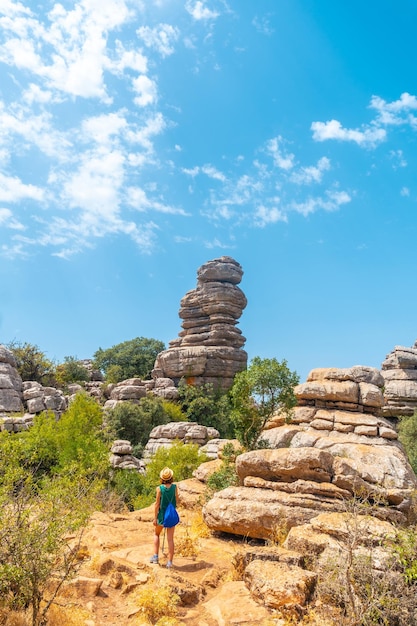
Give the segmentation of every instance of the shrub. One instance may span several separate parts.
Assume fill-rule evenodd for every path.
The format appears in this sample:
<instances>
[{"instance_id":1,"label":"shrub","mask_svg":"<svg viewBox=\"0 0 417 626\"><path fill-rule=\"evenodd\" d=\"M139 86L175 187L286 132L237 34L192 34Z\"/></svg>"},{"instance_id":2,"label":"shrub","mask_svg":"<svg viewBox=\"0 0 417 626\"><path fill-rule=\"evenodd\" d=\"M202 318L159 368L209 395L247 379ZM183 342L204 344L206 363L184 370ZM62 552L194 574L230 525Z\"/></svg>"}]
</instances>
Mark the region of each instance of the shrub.
<instances>
[{"instance_id":1,"label":"shrub","mask_svg":"<svg viewBox=\"0 0 417 626\"><path fill-rule=\"evenodd\" d=\"M213 385L207 384L196 386L188 384L181 379L178 389L179 396L178 401L183 412L188 420L202 425L216 428L219 432L221 437L228 438L233 437L233 425L230 419L231 407L229 394L223 391L214 389Z\"/></svg>"},{"instance_id":2,"label":"shrub","mask_svg":"<svg viewBox=\"0 0 417 626\"><path fill-rule=\"evenodd\" d=\"M399 429L399 438L405 449L414 472L417 473L417 411L411 416L404 416L400 418L398 429Z\"/></svg>"},{"instance_id":3,"label":"shrub","mask_svg":"<svg viewBox=\"0 0 417 626\"><path fill-rule=\"evenodd\" d=\"M131 442L134 449L133 451L135 456L141 456L143 448L146 444L149 438L149 434L155 426L172 421L172 415L171 404L164 401L160 398L150 394L144 398L140 399L138 403L128 402L117 404L115 408L108 411L106 418L109 430L110 437L114 439L124 439Z\"/></svg>"},{"instance_id":4,"label":"shrub","mask_svg":"<svg viewBox=\"0 0 417 626\"><path fill-rule=\"evenodd\" d=\"M26 342L12 341L6 346L13 354L16 360L17 369L23 381L35 381L46 386L55 384L55 366L37 346Z\"/></svg>"},{"instance_id":5,"label":"shrub","mask_svg":"<svg viewBox=\"0 0 417 626\"><path fill-rule=\"evenodd\" d=\"M159 448L146 467L146 474L143 481L142 491L135 500L135 508L142 508L147 506L153 502L155 498L155 491L160 482L159 474L164 467L168 466L174 471L174 480L177 482L191 477L193 472L199 465L207 460L206 455L200 452L199 447L194 444L187 444L177 441L170 447L163 447Z\"/></svg>"},{"instance_id":6,"label":"shrub","mask_svg":"<svg viewBox=\"0 0 417 626\"><path fill-rule=\"evenodd\" d=\"M71 383L76 383L85 382L90 379L90 375L88 371L75 357L69 356L64 358L64 363L57 365L55 374L56 382L59 387L64 388Z\"/></svg>"},{"instance_id":7,"label":"shrub","mask_svg":"<svg viewBox=\"0 0 417 626\"><path fill-rule=\"evenodd\" d=\"M142 613L151 624L155 624L163 618L175 618L178 612L177 608L180 601L179 596L173 592L169 586L165 585L159 585L156 580L152 583L139 591L136 598L136 602Z\"/></svg>"},{"instance_id":8,"label":"shrub","mask_svg":"<svg viewBox=\"0 0 417 626\"><path fill-rule=\"evenodd\" d=\"M214 493L230 486L234 486L238 484L238 478L235 466L235 460L236 452L232 444L229 443L224 446L222 453L223 457L221 467L210 476L207 481L207 485L209 492L209 497L211 497Z\"/></svg>"}]
</instances>

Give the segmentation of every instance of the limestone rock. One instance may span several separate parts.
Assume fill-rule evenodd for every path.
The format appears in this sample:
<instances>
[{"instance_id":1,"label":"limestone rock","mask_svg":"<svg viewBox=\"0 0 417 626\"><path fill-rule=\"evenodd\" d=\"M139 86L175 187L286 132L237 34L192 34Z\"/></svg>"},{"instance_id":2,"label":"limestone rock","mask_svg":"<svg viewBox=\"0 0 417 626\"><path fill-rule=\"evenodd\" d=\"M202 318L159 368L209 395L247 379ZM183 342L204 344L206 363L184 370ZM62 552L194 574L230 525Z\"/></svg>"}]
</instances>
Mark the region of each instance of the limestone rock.
<instances>
[{"instance_id":1,"label":"limestone rock","mask_svg":"<svg viewBox=\"0 0 417 626\"><path fill-rule=\"evenodd\" d=\"M211 439L219 438L219 433L215 428L208 427L192 422L172 422L156 426L151 432L143 453L143 458L146 462L160 447L171 447L175 441L179 441L186 443L196 444L200 447L205 445Z\"/></svg>"},{"instance_id":2,"label":"limestone rock","mask_svg":"<svg viewBox=\"0 0 417 626\"><path fill-rule=\"evenodd\" d=\"M417 408L417 341L413 347L409 348L401 346L395 346L394 350L388 355L382 365L382 375L385 381L383 415L396 417L405 416L412 416Z\"/></svg>"},{"instance_id":3,"label":"limestone rock","mask_svg":"<svg viewBox=\"0 0 417 626\"><path fill-rule=\"evenodd\" d=\"M246 297L238 286L243 274L241 266L232 257L221 257L208 262L199 268L197 275L197 287L182 297L179 314L182 320L182 329L177 339L170 342L169 348L158 355L152 376L156 379L166 377L172 379L176 386L182 377L192 384L211 383L217 388L228 389L232 385L235 374L246 368L248 354L242 349L245 340L237 326L238 320L247 304Z\"/></svg>"},{"instance_id":4,"label":"limestone rock","mask_svg":"<svg viewBox=\"0 0 417 626\"><path fill-rule=\"evenodd\" d=\"M405 521L417 483L417 479L398 440L395 422L380 415L382 403L382 378L375 368L357 366L340 370L335 368L314 370L310 373L308 382L295 388L295 393L301 405L295 407L290 424L283 415L274 416L263 432L262 437L272 448L248 452L236 457L236 469L240 483L240 487L231 487L215 494L203 509L205 521L212 529L258 538L270 538L275 524L284 524L289 528L299 525L323 512L343 512L346 500L365 497L377 503L373 509L373 516L398 523Z\"/></svg>"},{"instance_id":5,"label":"limestone rock","mask_svg":"<svg viewBox=\"0 0 417 626\"><path fill-rule=\"evenodd\" d=\"M126 440L117 440L112 443L109 459L110 464L113 468L131 470L135 470L141 473L145 473L146 469L143 460L133 456L133 450L130 441Z\"/></svg>"},{"instance_id":6,"label":"limestone rock","mask_svg":"<svg viewBox=\"0 0 417 626\"><path fill-rule=\"evenodd\" d=\"M313 593L317 579L317 574L299 567L282 563L276 563L269 561L264 561L254 560L247 567L244 575L244 579L253 597L268 608L277 609L281 607L305 606Z\"/></svg>"},{"instance_id":7,"label":"limestone rock","mask_svg":"<svg viewBox=\"0 0 417 626\"><path fill-rule=\"evenodd\" d=\"M16 367L16 361L12 352L4 346L0 344L0 412L19 412L23 409L21 392L22 388L22 381Z\"/></svg>"}]
</instances>

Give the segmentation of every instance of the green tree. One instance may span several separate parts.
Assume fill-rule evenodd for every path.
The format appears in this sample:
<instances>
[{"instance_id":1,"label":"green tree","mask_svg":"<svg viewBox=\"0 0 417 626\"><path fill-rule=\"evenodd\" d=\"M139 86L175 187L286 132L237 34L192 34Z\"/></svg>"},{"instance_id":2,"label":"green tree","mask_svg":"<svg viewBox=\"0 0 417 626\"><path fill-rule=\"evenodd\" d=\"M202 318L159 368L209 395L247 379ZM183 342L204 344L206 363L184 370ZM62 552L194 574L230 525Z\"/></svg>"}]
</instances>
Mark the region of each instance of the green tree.
<instances>
[{"instance_id":1,"label":"green tree","mask_svg":"<svg viewBox=\"0 0 417 626\"><path fill-rule=\"evenodd\" d=\"M16 360L17 369L23 381L35 381L45 386L53 385L55 382L55 366L36 345L25 342L20 342L15 340L5 345L13 354Z\"/></svg>"},{"instance_id":2,"label":"green tree","mask_svg":"<svg viewBox=\"0 0 417 626\"><path fill-rule=\"evenodd\" d=\"M221 437L228 438L233 437L233 424L230 419L231 413L231 406L229 394L220 390L214 389L213 385L209 383L197 386L188 384L182 379L178 387L178 401L188 421L192 421L205 426L210 426L216 428L219 432Z\"/></svg>"},{"instance_id":3,"label":"green tree","mask_svg":"<svg viewBox=\"0 0 417 626\"><path fill-rule=\"evenodd\" d=\"M137 404L130 402L125 402L118 404L112 409L108 411L106 419L110 438L129 440L133 446L135 456L141 456L142 451L148 440L150 432L155 426L173 421L172 416L172 411L166 410L166 406L164 402L161 398L149 394L148 396L141 398Z\"/></svg>"},{"instance_id":4,"label":"green tree","mask_svg":"<svg viewBox=\"0 0 417 626\"><path fill-rule=\"evenodd\" d=\"M55 374L57 383L61 388L71 383L76 383L85 382L90 379L90 375L88 371L75 356L66 356L64 359L64 363L57 365Z\"/></svg>"},{"instance_id":5,"label":"green tree","mask_svg":"<svg viewBox=\"0 0 417 626\"><path fill-rule=\"evenodd\" d=\"M417 411L411 416L404 416L400 417L398 426L399 434L399 438L405 449L414 472L417 473Z\"/></svg>"},{"instance_id":6,"label":"green tree","mask_svg":"<svg viewBox=\"0 0 417 626\"><path fill-rule=\"evenodd\" d=\"M108 382L116 383L129 378L138 377L144 379L148 379L155 363L156 356L165 349L164 343L158 340L151 338L137 337L137 338L118 344L105 350L100 348L94 353L95 367L103 372Z\"/></svg>"},{"instance_id":7,"label":"green tree","mask_svg":"<svg viewBox=\"0 0 417 626\"><path fill-rule=\"evenodd\" d=\"M32 473L9 458L6 466L1 466L2 480L0 486L0 608L6 611L25 610L30 613L32 626L44 626L47 622L47 613L62 585L76 570L80 563L77 554L82 535L82 530L89 516L98 506L98 497L103 485L93 477L87 478L75 471L49 477L44 477L42 481L35 481Z\"/></svg>"},{"instance_id":8,"label":"green tree","mask_svg":"<svg viewBox=\"0 0 417 626\"><path fill-rule=\"evenodd\" d=\"M291 410L296 404L296 400L293 390L294 386L298 384L299 378L296 373L289 370L286 360L280 362L275 359L262 359L256 356L251 362L247 370L237 373L231 390L232 408L231 418L235 427L236 436L244 447L252 450L259 442L261 433L267 422L278 409L290 416Z\"/></svg>"}]
</instances>

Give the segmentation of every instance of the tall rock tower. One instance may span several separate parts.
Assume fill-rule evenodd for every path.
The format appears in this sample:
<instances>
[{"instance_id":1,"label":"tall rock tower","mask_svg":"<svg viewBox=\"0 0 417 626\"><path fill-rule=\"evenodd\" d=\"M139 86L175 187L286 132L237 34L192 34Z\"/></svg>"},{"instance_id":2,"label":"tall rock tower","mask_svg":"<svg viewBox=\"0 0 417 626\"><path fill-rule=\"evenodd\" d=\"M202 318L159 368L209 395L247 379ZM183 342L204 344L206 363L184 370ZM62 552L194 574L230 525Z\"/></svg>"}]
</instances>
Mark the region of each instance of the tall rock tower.
<instances>
[{"instance_id":1,"label":"tall rock tower","mask_svg":"<svg viewBox=\"0 0 417 626\"><path fill-rule=\"evenodd\" d=\"M246 297L238 285L242 279L243 271L239 263L230 257L226 256L204 263L197 272L197 286L182 298L179 315L182 320L182 330L177 339L170 342L169 348L158 355L152 375L155 378L170 378L177 384L182 377L190 384L200 385L206 383L212 383L214 387L226 390L230 388L236 373L245 369L247 365L247 354L242 348L246 340L236 325L247 303Z\"/></svg>"}]
</instances>

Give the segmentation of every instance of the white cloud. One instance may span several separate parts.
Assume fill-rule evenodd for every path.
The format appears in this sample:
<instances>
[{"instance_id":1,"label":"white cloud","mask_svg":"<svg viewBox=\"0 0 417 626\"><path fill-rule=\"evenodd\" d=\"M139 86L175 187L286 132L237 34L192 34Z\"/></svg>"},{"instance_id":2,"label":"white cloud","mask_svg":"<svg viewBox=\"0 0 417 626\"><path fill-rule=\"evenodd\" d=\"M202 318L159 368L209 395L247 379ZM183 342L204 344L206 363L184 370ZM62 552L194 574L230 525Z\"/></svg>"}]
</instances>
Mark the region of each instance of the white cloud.
<instances>
[{"instance_id":1,"label":"white cloud","mask_svg":"<svg viewBox=\"0 0 417 626\"><path fill-rule=\"evenodd\" d=\"M393 168L395 169L405 167L408 165L406 159L404 158L403 151L399 149L400 150L391 150L389 153L390 158L393 160Z\"/></svg>"},{"instance_id":2,"label":"white cloud","mask_svg":"<svg viewBox=\"0 0 417 626\"><path fill-rule=\"evenodd\" d=\"M157 97L157 90L156 83L147 76L145 75L140 75L132 81L132 83L134 90L138 95L134 99L135 104L142 107L152 104L156 101Z\"/></svg>"},{"instance_id":3,"label":"white cloud","mask_svg":"<svg viewBox=\"0 0 417 626\"><path fill-rule=\"evenodd\" d=\"M373 96L371 99L370 108L375 109L378 113L378 120L381 124L388 125L396 125L415 121L414 117L409 115L410 111L417 110L417 97L404 92L397 101L387 102L383 99L377 96ZM406 114L404 119L403 114Z\"/></svg>"},{"instance_id":4,"label":"white cloud","mask_svg":"<svg viewBox=\"0 0 417 626\"><path fill-rule=\"evenodd\" d=\"M206 7L204 2L200 0L193 2L191 0L187 0L185 7L188 12L195 20L203 20L216 19L219 15L219 13Z\"/></svg>"},{"instance_id":5,"label":"white cloud","mask_svg":"<svg viewBox=\"0 0 417 626\"><path fill-rule=\"evenodd\" d=\"M287 222L287 218L286 214L276 207L268 207L261 205L256 208L254 215L254 219L255 225L260 227L264 227L269 224L275 223L279 221Z\"/></svg>"},{"instance_id":6,"label":"white cloud","mask_svg":"<svg viewBox=\"0 0 417 626\"><path fill-rule=\"evenodd\" d=\"M142 74L146 74L148 70L148 58L140 52L136 50L127 50L121 41L116 40L115 44L116 48L115 57L114 59L108 59L107 64L108 69L117 75L122 75L125 69L131 69Z\"/></svg>"},{"instance_id":7,"label":"white cloud","mask_svg":"<svg viewBox=\"0 0 417 626\"><path fill-rule=\"evenodd\" d=\"M29 199L39 201L44 200L44 191L40 188L31 184L24 184L18 177L10 177L0 173L0 201L5 202L17 202L23 199Z\"/></svg>"},{"instance_id":8,"label":"white cloud","mask_svg":"<svg viewBox=\"0 0 417 626\"><path fill-rule=\"evenodd\" d=\"M92 139L99 144L108 144L115 136L117 136L128 127L127 120L121 112L114 112L116 113L103 114L85 119L82 123L81 132L83 137Z\"/></svg>"},{"instance_id":9,"label":"white cloud","mask_svg":"<svg viewBox=\"0 0 417 626\"><path fill-rule=\"evenodd\" d=\"M143 127L138 130L130 128L126 130L126 139L130 142L139 144L150 153L153 151L153 146L151 139L153 136L158 135L166 128L166 123L164 118L161 113L157 113L147 118Z\"/></svg>"},{"instance_id":10,"label":"white cloud","mask_svg":"<svg viewBox=\"0 0 417 626\"><path fill-rule=\"evenodd\" d=\"M331 139L354 142L361 146L372 147L386 139L386 130L375 126L365 127L361 130L355 129L349 129L343 128L340 122L336 120L331 120L327 122L314 122L310 125L313 132L313 139L316 141L325 141Z\"/></svg>"},{"instance_id":11,"label":"white cloud","mask_svg":"<svg viewBox=\"0 0 417 626\"><path fill-rule=\"evenodd\" d=\"M108 59L106 50L108 33L130 19L131 15L124 0L82 0L67 12L61 4L55 4L43 24L33 17L22 16L13 20L2 18L0 24L7 33L8 38L0 50L0 60L10 65L27 70L44 82L48 88L84 98L97 98L106 103L111 103L104 84L104 71L112 67L112 63Z\"/></svg>"},{"instance_id":12,"label":"white cloud","mask_svg":"<svg viewBox=\"0 0 417 626\"><path fill-rule=\"evenodd\" d=\"M11 210L7 208L0 208L0 226L14 230L25 230L25 226L20 222L14 218Z\"/></svg>"},{"instance_id":13,"label":"white cloud","mask_svg":"<svg viewBox=\"0 0 417 626\"><path fill-rule=\"evenodd\" d=\"M71 144L67 136L63 133L56 130L52 127L52 118L51 114L44 112L38 115L34 115L31 111L21 107L7 106L0 101L0 138L8 142L13 145L17 135L21 147L26 146L34 145L47 156L62 159L66 159L66 153Z\"/></svg>"},{"instance_id":14,"label":"white cloud","mask_svg":"<svg viewBox=\"0 0 417 626\"><path fill-rule=\"evenodd\" d=\"M141 27L136 31L138 35L144 42L147 47L156 49L163 58L174 53L174 45L179 37L179 29L171 25L162 23L156 27L152 28L145 26Z\"/></svg>"},{"instance_id":15,"label":"white cloud","mask_svg":"<svg viewBox=\"0 0 417 626\"><path fill-rule=\"evenodd\" d=\"M405 187L402 187L400 191L400 195L404 197L409 197L410 195L410 190L409 188L404 186Z\"/></svg>"},{"instance_id":16,"label":"white cloud","mask_svg":"<svg viewBox=\"0 0 417 626\"><path fill-rule=\"evenodd\" d=\"M95 151L90 151L82 155L81 161L78 170L64 179L62 196L71 208L81 208L84 212L86 221L92 225L113 220L118 213L120 198L120 191L124 178L124 156L121 151L100 148Z\"/></svg>"},{"instance_id":17,"label":"white cloud","mask_svg":"<svg viewBox=\"0 0 417 626\"><path fill-rule=\"evenodd\" d=\"M222 182L226 182L226 177L223 173L218 170L213 166L207 164L207 165L202 166L201 171L209 177L213 179L218 180Z\"/></svg>"},{"instance_id":18,"label":"white cloud","mask_svg":"<svg viewBox=\"0 0 417 626\"><path fill-rule=\"evenodd\" d=\"M285 152L281 147L281 144L285 142L281 136L276 136L278 137L272 139L267 142L267 151L272 155L275 166L281 169L285 170L289 170L293 168L294 164L294 154Z\"/></svg>"},{"instance_id":19,"label":"white cloud","mask_svg":"<svg viewBox=\"0 0 417 626\"><path fill-rule=\"evenodd\" d=\"M201 169L197 166L193 167L195 168L182 168L182 172L194 178L195 177L199 174L200 170Z\"/></svg>"},{"instance_id":20,"label":"white cloud","mask_svg":"<svg viewBox=\"0 0 417 626\"><path fill-rule=\"evenodd\" d=\"M141 212L152 210L160 213L186 216L188 215L183 209L169 206L157 200L148 198L147 194L143 189L136 187L130 187L127 191L127 200L130 206Z\"/></svg>"},{"instance_id":21,"label":"white cloud","mask_svg":"<svg viewBox=\"0 0 417 626\"><path fill-rule=\"evenodd\" d=\"M8 17L15 17L20 14L31 15L31 10L23 5L19 2L14 2L11 0L0 0L0 9L2 14Z\"/></svg>"},{"instance_id":22,"label":"white cloud","mask_svg":"<svg viewBox=\"0 0 417 626\"><path fill-rule=\"evenodd\" d=\"M328 190L326 193L327 198L319 197L309 197L306 201L299 203L293 202L289 208L305 216L315 212L320 209L328 211L335 211L342 205L350 202L351 198L347 192L343 191Z\"/></svg>"},{"instance_id":23,"label":"white cloud","mask_svg":"<svg viewBox=\"0 0 417 626\"><path fill-rule=\"evenodd\" d=\"M327 157L323 157L318 161L316 166L312 166L302 167L297 171L292 173L290 180L298 184L303 184L318 183L322 181L323 176L324 172L330 170L330 161Z\"/></svg>"}]
</instances>

